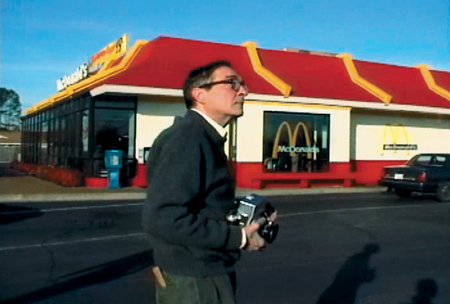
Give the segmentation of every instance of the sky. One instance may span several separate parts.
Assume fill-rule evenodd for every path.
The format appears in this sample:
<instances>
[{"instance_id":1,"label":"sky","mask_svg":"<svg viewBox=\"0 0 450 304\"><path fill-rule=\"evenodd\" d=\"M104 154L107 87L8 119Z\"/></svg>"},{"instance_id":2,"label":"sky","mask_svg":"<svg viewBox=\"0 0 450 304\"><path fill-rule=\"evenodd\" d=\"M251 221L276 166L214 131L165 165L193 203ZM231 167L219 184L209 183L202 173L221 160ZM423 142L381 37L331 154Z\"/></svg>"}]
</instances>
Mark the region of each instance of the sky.
<instances>
[{"instance_id":1,"label":"sky","mask_svg":"<svg viewBox=\"0 0 450 304\"><path fill-rule=\"evenodd\" d=\"M247 41L254 41L263 49L297 48L305 50L352 54L354 59L413 67L419 64L429 64L433 70L450 71L449 21L450 5L448 0L342 0L338 1L330 0L241 0L237 1L161 0L119 0L98 1L94 0L0 0L0 86L18 92L23 111L57 93L56 80L73 72L93 55L124 34L130 34L132 46L136 40L152 40L160 36L168 36L239 45Z\"/></svg>"}]
</instances>

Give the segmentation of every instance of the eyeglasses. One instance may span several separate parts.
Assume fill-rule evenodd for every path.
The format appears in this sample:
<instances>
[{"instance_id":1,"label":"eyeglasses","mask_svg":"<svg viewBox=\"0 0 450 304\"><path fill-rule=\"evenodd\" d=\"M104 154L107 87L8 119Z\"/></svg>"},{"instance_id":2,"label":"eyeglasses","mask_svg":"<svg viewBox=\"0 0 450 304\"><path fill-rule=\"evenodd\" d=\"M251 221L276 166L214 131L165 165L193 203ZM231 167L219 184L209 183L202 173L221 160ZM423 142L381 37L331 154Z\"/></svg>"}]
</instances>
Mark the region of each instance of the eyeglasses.
<instances>
[{"instance_id":1,"label":"eyeglasses","mask_svg":"<svg viewBox=\"0 0 450 304\"><path fill-rule=\"evenodd\" d=\"M211 87L218 84L231 84L233 90L238 91L242 87L246 87L245 81L244 80L240 81L234 78L230 78L230 79L223 80L209 83L199 86L199 88Z\"/></svg>"}]
</instances>

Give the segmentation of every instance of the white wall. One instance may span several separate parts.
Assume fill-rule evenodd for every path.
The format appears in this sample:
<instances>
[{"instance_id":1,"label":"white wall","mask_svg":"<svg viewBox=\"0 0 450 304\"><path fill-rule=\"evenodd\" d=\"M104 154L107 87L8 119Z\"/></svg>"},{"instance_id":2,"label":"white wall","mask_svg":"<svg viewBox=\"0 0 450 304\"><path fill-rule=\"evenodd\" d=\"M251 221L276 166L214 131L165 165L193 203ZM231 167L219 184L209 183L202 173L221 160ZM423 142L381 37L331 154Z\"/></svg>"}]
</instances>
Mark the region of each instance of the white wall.
<instances>
[{"instance_id":1,"label":"white wall","mask_svg":"<svg viewBox=\"0 0 450 304\"><path fill-rule=\"evenodd\" d=\"M419 153L450 153L450 118L443 116L415 116L402 113L395 115L360 113L356 112L351 115L352 122L351 126L352 130L352 137L351 158L357 160L406 160ZM396 150L383 150L383 144L413 144L417 145L418 150L408 150L404 151Z\"/></svg>"},{"instance_id":2,"label":"white wall","mask_svg":"<svg viewBox=\"0 0 450 304\"><path fill-rule=\"evenodd\" d=\"M330 162L348 162L350 158L350 108L340 107L318 106L299 104L285 104L273 102L264 102L246 101L244 108L244 115L238 119L237 134L237 162L262 162L263 155L262 151L263 147L263 127L264 111L278 111L298 113L325 114L330 114ZM184 116L186 109L183 99L174 97L150 96L152 97L139 97L137 106L136 129L136 157L142 164L143 160L143 151L144 147L151 147L154 141L161 131L171 126L175 116Z\"/></svg>"},{"instance_id":3,"label":"white wall","mask_svg":"<svg viewBox=\"0 0 450 304\"><path fill-rule=\"evenodd\" d=\"M404 113L372 112L363 112L345 107L319 106L291 103L246 101L244 107L244 116L238 119L237 128L237 150L236 161L241 162L263 162L263 127L264 111L278 111L298 113L330 114L330 162L347 162L351 159L358 160L406 160L418 153L435 152L450 153L450 116L418 115ZM172 125L175 116L184 116L186 109L183 99L179 97L148 96L138 98L136 122L136 158L143 163L142 153L143 147L150 147L157 136L161 131ZM403 144L417 144L418 150L414 151L383 150L383 145L392 143Z\"/></svg>"},{"instance_id":4,"label":"white wall","mask_svg":"<svg viewBox=\"0 0 450 304\"><path fill-rule=\"evenodd\" d=\"M175 116L184 116L186 112L186 107L182 98L155 96L150 97L139 97L138 99L136 123L136 157L140 163L143 163L143 147L151 147L154 141L161 131L171 126L173 123Z\"/></svg>"},{"instance_id":5,"label":"white wall","mask_svg":"<svg viewBox=\"0 0 450 304\"><path fill-rule=\"evenodd\" d=\"M263 154L263 127L264 111L278 111L298 113L330 114L330 162L348 162L350 154L350 108L321 106L315 106L291 103L287 104L272 102L266 102L246 101L244 107L244 116L238 119L237 136L237 162L262 162Z\"/></svg>"}]
</instances>

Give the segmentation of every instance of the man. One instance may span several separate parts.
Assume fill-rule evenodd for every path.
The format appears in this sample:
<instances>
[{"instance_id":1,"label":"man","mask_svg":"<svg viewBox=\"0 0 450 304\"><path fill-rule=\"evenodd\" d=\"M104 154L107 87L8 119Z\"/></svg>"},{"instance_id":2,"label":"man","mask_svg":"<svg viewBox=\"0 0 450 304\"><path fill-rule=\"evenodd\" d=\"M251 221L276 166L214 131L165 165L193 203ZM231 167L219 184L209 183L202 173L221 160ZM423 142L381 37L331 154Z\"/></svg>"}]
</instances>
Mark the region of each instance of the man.
<instances>
[{"instance_id":1,"label":"man","mask_svg":"<svg viewBox=\"0 0 450 304\"><path fill-rule=\"evenodd\" d=\"M234 263L239 259L241 249L253 251L262 250L267 244L257 233L259 225L255 223L244 228L231 225L226 221L226 216L231 210L235 196L235 184L224 150L226 131L224 127L233 119L242 115L244 98L248 93L248 89L242 79L227 61L218 61L192 70L186 80L183 92L188 111L184 118L176 119L173 125L162 132L154 142L149 157L149 184L147 202L144 208L143 219L144 230L148 233L154 252L155 272L161 284L157 284L156 296L159 304L172 303L235 303L235 283Z\"/></svg>"}]
</instances>

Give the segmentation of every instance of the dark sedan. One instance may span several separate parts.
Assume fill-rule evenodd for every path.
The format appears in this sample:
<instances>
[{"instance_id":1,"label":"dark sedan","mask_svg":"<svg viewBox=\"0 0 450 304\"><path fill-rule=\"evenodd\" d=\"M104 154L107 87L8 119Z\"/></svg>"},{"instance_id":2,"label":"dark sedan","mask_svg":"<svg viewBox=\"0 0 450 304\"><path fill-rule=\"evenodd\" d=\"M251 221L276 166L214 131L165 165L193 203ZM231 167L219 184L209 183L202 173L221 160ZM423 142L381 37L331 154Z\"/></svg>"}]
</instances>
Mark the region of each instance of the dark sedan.
<instances>
[{"instance_id":1,"label":"dark sedan","mask_svg":"<svg viewBox=\"0 0 450 304\"><path fill-rule=\"evenodd\" d=\"M415 156L404 165L398 166L390 166L384 167L383 177L377 183L381 186L385 186L395 190L400 197L408 197L413 192L436 193L436 198L440 201L450 201L450 154L431 154L419 154Z\"/></svg>"}]
</instances>

